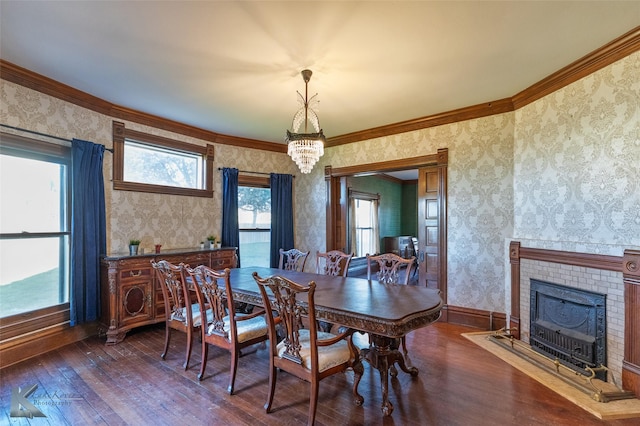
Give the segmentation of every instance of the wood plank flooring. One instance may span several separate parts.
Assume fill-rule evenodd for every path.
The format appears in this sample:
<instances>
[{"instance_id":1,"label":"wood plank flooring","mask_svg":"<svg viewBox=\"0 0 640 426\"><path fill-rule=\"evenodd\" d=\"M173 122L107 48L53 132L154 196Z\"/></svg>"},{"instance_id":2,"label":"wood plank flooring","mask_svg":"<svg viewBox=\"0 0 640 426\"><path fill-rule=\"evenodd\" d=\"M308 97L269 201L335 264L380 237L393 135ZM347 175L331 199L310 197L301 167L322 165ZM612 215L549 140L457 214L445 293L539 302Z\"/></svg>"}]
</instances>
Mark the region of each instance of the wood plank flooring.
<instances>
[{"instance_id":1,"label":"wood plank flooring","mask_svg":"<svg viewBox=\"0 0 640 426\"><path fill-rule=\"evenodd\" d=\"M174 333L167 360L160 360L165 329L158 325L131 332L121 344L105 347L103 339L96 337L67 346L0 371L0 424L27 425L306 425L309 393L308 384L285 373L279 374L272 414L266 414L263 408L268 388L268 361L266 349L261 349L241 357L234 396L227 395L230 360L227 352L211 346L205 380L199 383L196 377L200 363L200 343L196 340L189 370L182 369L185 338L182 333ZM383 417L380 409L381 393L378 373L367 365L359 389L366 400L361 408L352 403L351 388L354 373L340 374L321 381L316 425L519 425L639 425L640 419L601 421L459 335L476 329L443 323L438 323L411 333L407 338L410 363L421 371L415 379L401 372L397 378L391 380L389 394L395 409L391 417ZM12 418L9 414L12 389L25 386L38 385L36 392L29 399L48 417L44 418Z\"/></svg>"}]
</instances>

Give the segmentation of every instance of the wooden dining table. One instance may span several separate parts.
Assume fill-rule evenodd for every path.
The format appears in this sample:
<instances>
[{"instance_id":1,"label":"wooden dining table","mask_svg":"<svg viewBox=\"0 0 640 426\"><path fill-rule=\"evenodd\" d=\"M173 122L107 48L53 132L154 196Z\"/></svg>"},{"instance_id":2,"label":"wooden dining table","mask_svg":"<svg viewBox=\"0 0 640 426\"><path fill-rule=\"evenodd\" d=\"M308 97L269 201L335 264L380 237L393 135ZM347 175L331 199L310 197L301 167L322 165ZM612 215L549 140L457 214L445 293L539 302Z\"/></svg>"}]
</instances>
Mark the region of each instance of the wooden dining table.
<instances>
[{"instance_id":1,"label":"wooden dining table","mask_svg":"<svg viewBox=\"0 0 640 426\"><path fill-rule=\"evenodd\" d=\"M429 325L439 319L443 303L438 291L421 286L399 285L388 285L361 278L340 277L260 267L231 268L230 279L234 300L262 307L261 295L253 276L254 271L262 278L279 275L302 285L307 285L312 281L316 283L315 298L315 310L317 319L370 334L370 345L360 351L361 357L380 372L382 395L382 403L381 408L384 415L391 415L393 406L388 397L388 376L397 374L395 363L405 372L414 376L418 376L418 368L407 366L403 355L398 348L399 339L413 330ZM360 377L356 376L354 387L356 394Z\"/></svg>"}]
</instances>

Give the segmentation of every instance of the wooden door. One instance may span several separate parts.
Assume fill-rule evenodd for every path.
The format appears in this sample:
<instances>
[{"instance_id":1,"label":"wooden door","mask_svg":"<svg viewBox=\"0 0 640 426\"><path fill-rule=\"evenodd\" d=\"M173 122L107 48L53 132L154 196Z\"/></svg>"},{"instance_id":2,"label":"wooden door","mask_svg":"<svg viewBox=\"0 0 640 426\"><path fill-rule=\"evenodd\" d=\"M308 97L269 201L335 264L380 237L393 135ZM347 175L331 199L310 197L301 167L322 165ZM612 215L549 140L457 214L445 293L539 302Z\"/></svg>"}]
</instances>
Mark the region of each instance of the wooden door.
<instances>
[{"instance_id":1,"label":"wooden door","mask_svg":"<svg viewBox=\"0 0 640 426\"><path fill-rule=\"evenodd\" d=\"M418 189L418 239L419 283L424 284L429 288L438 289L442 292L442 297L446 304L446 167L439 163L435 166L424 167L419 169Z\"/></svg>"}]
</instances>

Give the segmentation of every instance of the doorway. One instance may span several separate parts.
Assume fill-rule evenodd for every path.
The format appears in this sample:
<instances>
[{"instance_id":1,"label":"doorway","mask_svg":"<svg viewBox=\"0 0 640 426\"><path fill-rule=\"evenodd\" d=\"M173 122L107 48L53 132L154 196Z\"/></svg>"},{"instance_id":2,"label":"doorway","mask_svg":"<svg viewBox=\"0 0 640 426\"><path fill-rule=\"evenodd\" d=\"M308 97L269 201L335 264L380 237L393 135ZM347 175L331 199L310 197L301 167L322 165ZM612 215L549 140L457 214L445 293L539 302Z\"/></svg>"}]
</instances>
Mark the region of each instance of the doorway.
<instances>
[{"instance_id":1,"label":"doorway","mask_svg":"<svg viewBox=\"0 0 640 426\"><path fill-rule=\"evenodd\" d=\"M418 169L418 275L418 284L440 290L443 301L447 303L446 223L447 175L448 149L440 149L436 154L406 159L338 168L325 167L325 177L327 192L326 232L327 238L327 250L340 250L348 253L347 243L349 200L347 178L354 176L363 176L414 169Z\"/></svg>"}]
</instances>

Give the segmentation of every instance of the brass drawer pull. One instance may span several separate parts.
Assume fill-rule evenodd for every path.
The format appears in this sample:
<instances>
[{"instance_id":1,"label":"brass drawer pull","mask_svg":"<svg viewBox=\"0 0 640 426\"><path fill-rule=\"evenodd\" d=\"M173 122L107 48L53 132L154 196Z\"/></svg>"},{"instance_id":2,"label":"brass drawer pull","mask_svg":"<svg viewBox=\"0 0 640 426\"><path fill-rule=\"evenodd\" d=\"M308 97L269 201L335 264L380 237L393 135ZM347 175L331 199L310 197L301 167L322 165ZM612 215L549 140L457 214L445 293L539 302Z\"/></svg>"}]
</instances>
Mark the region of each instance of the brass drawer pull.
<instances>
[{"instance_id":1,"label":"brass drawer pull","mask_svg":"<svg viewBox=\"0 0 640 426\"><path fill-rule=\"evenodd\" d=\"M134 271L130 271L130 273L129 273L131 277L138 277L142 275L142 270L138 270L136 274Z\"/></svg>"}]
</instances>

